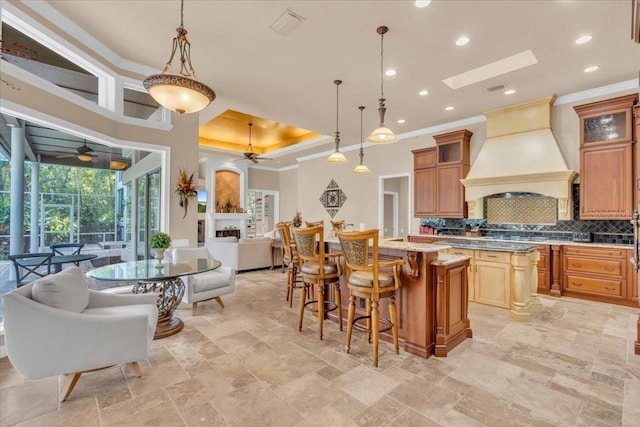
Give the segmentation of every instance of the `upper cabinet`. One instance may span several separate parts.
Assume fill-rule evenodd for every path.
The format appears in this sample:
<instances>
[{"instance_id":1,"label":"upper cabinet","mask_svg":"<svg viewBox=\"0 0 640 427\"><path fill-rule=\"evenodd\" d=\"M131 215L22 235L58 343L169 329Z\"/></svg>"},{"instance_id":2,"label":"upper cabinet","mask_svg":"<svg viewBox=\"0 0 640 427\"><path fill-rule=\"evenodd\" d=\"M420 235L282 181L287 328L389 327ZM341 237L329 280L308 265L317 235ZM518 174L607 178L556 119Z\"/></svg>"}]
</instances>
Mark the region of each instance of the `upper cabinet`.
<instances>
[{"instance_id":1,"label":"upper cabinet","mask_svg":"<svg viewBox=\"0 0 640 427\"><path fill-rule=\"evenodd\" d=\"M463 218L467 216L467 207L464 195L464 187L459 180L465 178L470 166L469 155L469 145L472 132L465 130L461 130L434 136L436 147L429 148L413 151L414 157L414 216L422 217Z\"/></svg>"},{"instance_id":2,"label":"upper cabinet","mask_svg":"<svg viewBox=\"0 0 640 427\"><path fill-rule=\"evenodd\" d=\"M632 108L637 100L637 95L634 94L574 107L575 110L580 118L580 143L581 147L592 146L603 144L607 144L629 142L633 141L633 113Z\"/></svg>"},{"instance_id":3,"label":"upper cabinet","mask_svg":"<svg viewBox=\"0 0 640 427\"><path fill-rule=\"evenodd\" d=\"M580 220L625 220L631 218L634 202L638 188L634 189L634 181L639 176L634 170L634 125L633 106L637 100L637 95L633 94L574 107L580 119Z\"/></svg>"}]
</instances>

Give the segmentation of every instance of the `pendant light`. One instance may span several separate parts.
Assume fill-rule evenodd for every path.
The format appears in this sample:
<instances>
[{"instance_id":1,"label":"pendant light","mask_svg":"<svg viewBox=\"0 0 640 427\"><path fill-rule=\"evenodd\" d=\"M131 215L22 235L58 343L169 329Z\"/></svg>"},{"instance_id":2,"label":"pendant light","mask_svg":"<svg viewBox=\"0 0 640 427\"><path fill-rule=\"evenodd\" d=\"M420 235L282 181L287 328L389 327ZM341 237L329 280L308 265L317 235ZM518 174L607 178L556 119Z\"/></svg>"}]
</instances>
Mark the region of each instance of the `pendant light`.
<instances>
[{"instance_id":1,"label":"pendant light","mask_svg":"<svg viewBox=\"0 0 640 427\"><path fill-rule=\"evenodd\" d=\"M349 162L342 152L340 152L339 147L340 141L339 122L338 118L339 104L338 102L339 98L339 85L343 82L340 80L335 80L334 83L336 86L336 121L335 144L335 152L330 155L325 162L340 164Z\"/></svg>"},{"instance_id":2,"label":"pendant light","mask_svg":"<svg viewBox=\"0 0 640 427\"><path fill-rule=\"evenodd\" d=\"M161 73L149 76L142 83L152 97L163 107L181 114L198 112L207 106L215 99L216 95L214 91L204 84L196 80L195 72L191 63L190 54L190 44L186 37L187 33L183 23L183 8L184 0L181 0L180 17L180 26L176 29L177 35L173 40L173 49L169 59ZM180 50L180 74L167 74L177 50Z\"/></svg>"},{"instance_id":3,"label":"pendant light","mask_svg":"<svg viewBox=\"0 0 640 427\"><path fill-rule=\"evenodd\" d=\"M360 152L359 150L360 163L354 168L353 173L362 174L366 173L370 173L369 168L364 164L363 159L364 155L363 142L363 110L366 108L363 106L359 106L359 108L361 115L360 143Z\"/></svg>"},{"instance_id":4,"label":"pendant light","mask_svg":"<svg viewBox=\"0 0 640 427\"><path fill-rule=\"evenodd\" d=\"M384 119L386 110L383 86L384 79L383 66L383 44L384 36L388 31L388 27L384 26L377 27L377 32L381 37L381 95L379 101L379 106L378 110L380 118L380 122L379 127L374 130L365 140L370 143L384 144L396 142L398 138L390 129L385 126Z\"/></svg>"}]
</instances>

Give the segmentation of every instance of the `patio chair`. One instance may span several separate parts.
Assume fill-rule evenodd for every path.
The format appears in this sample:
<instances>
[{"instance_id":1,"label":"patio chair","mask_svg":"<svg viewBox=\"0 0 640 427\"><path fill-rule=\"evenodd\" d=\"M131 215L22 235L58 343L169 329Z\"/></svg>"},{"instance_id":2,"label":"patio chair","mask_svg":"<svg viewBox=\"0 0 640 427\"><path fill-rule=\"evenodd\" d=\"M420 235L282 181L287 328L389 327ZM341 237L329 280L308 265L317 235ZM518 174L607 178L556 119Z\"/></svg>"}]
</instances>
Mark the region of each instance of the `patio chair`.
<instances>
[{"instance_id":1,"label":"patio chair","mask_svg":"<svg viewBox=\"0 0 640 427\"><path fill-rule=\"evenodd\" d=\"M50 247L54 256L59 255L80 255L81 251L85 244L67 243L60 243L58 244L52 244ZM73 263L79 267L80 261Z\"/></svg>"},{"instance_id":2,"label":"patio chair","mask_svg":"<svg viewBox=\"0 0 640 427\"><path fill-rule=\"evenodd\" d=\"M19 287L33 280L49 275L51 272L51 258L54 253L23 253L17 254L9 255L9 260L11 260L14 266L16 274L16 285Z\"/></svg>"}]
</instances>

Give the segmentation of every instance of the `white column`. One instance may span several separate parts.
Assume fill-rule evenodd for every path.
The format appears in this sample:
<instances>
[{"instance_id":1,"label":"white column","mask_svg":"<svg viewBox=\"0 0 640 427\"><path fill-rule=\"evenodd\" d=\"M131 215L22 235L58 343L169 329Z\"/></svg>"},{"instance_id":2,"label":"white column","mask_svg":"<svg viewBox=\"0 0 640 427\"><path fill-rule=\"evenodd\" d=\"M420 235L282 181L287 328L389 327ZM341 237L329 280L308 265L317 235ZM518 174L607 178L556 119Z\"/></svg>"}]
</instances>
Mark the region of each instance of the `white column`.
<instances>
[{"instance_id":1,"label":"white column","mask_svg":"<svg viewBox=\"0 0 640 427\"><path fill-rule=\"evenodd\" d=\"M39 209L39 198L40 189L39 180L40 158L38 155L38 162L32 162L31 202L31 213L30 222L31 226L30 245L30 252L39 252L39 235L40 231L39 224L39 218L40 214Z\"/></svg>"},{"instance_id":2,"label":"white column","mask_svg":"<svg viewBox=\"0 0 640 427\"><path fill-rule=\"evenodd\" d=\"M19 127L11 127L11 167L10 171L11 183L10 201L11 205L10 214L10 254L24 253L23 241L24 237L24 163L25 153L24 144L25 142L24 129ZM14 269L10 269L10 279L16 280Z\"/></svg>"}]
</instances>

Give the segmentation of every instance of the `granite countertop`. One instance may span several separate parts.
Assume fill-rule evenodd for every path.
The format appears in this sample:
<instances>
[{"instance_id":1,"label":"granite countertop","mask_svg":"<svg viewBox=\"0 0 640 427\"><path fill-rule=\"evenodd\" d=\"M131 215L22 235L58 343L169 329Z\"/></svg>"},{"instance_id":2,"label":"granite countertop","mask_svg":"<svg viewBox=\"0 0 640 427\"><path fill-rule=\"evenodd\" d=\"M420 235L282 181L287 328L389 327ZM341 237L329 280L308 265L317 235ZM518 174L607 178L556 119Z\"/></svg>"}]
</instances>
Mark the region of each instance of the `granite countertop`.
<instances>
[{"instance_id":1,"label":"granite countertop","mask_svg":"<svg viewBox=\"0 0 640 427\"><path fill-rule=\"evenodd\" d=\"M537 237L533 240L519 240L499 239L495 239L489 236L477 237L472 237L452 235L440 235L418 234L412 234L409 236L424 237L430 237L439 239L443 239L483 241L497 242L514 243L521 243L533 245L539 244L550 245L563 245L580 246L619 249L632 249L634 245L627 244L580 242L575 242L571 241L540 238Z\"/></svg>"},{"instance_id":2,"label":"granite countertop","mask_svg":"<svg viewBox=\"0 0 640 427\"><path fill-rule=\"evenodd\" d=\"M452 247L447 244L431 244L400 241L380 239L378 244L380 248L403 250L415 252L430 253L442 251ZM339 239L332 237L329 238L325 237L324 240L326 242L339 244Z\"/></svg>"},{"instance_id":3,"label":"granite countertop","mask_svg":"<svg viewBox=\"0 0 640 427\"><path fill-rule=\"evenodd\" d=\"M451 239L453 240L448 240L446 244L454 248L488 250L506 252L526 253L539 250L539 248L535 243L517 243L505 241L493 240L475 240Z\"/></svg>"},{"instance_id":4,"label":"granite countertop","mask_svg":"<svg viewBox=\"0 0 640 427\"><path fill-rule=\"evenodd\" d=\"M470 259L470 257L462 255L454 254L448 254L443 252L439 252L437 259L431 262L432 265L447 265L454 264L458 262L463 261Z\"/></svg>"}]
</instances>

